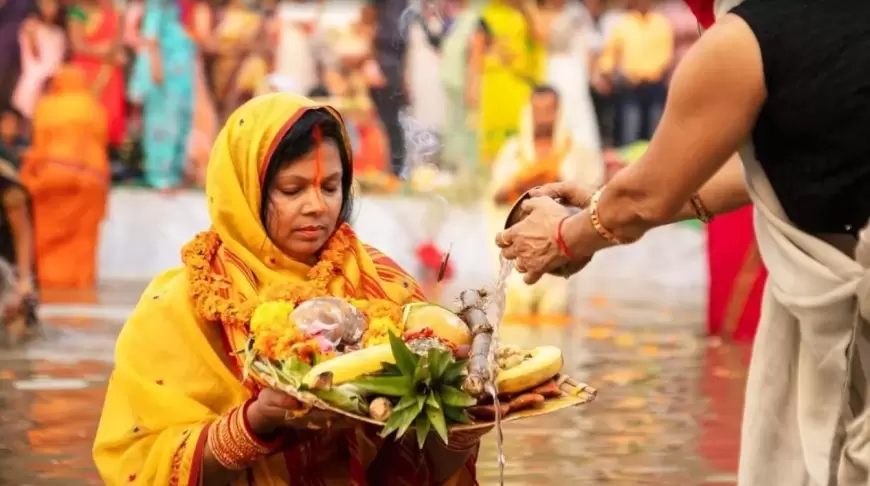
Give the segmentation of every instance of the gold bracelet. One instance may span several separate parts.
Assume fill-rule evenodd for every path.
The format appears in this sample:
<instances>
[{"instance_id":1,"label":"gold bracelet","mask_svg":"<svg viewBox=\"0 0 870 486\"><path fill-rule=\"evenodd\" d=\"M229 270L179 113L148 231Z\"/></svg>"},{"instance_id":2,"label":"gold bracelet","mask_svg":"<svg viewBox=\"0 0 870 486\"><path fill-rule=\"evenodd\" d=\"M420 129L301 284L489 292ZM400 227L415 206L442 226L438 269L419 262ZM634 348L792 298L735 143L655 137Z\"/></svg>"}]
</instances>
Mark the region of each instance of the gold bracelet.
<instances>
[{"instance_id":1,"label":"gold bracelet","mask_svg":"<svg viewBox=\"0 0 870 486\"><path fill-rule=\"evenodd\" d=\"M610 243L616 245L621 245L630 243L634 240L624 240L619 238L611 231L603 225L600 219L598 207L599 201L603 188L601 188L593 194L589 202L588 208L592 225L595 230L601 238Z\"/></svg>"},{"instance_id":2,"label":"gold bracelet","mask_svg":"<svg viewBox=\"0 0 870 486\"><path fill-rule=\"evenodd\" d=\"M712 221L714 217L712 213L707 209L702 200L699 193L694 193L690 199L690 203L694 210L697 219L706 224L708 224Z\"/></svg>"}]
</instances>

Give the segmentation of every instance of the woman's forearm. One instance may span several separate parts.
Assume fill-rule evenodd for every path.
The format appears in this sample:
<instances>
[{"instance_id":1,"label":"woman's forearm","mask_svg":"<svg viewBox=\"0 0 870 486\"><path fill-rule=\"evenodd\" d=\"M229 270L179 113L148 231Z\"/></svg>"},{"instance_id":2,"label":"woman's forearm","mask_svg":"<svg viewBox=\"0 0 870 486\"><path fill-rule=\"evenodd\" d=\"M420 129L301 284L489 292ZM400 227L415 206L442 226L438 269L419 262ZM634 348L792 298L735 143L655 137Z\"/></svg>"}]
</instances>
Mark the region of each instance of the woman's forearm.
<instances>
[{"instance_id":1,"label":"woman's forearm","mask_svg":"<svg viewBox=\"0 0 870 486\"><path fill-rule=\"evenodd\" d=\"M229 470L217 460L209 445L206 445L203 453L202 472L202 477L201 486L226 486L234 483L240 474L240 471Z\"/></svg>"},{"instance_id":2,"label":"woman's forearm","mask_svg":"<svg viewBox=\"0 0 870 486\"><path fill-rule=\"evenodd\" d=\"M252 402L248 401L245 405L233 410L210 425L203 452L203 459L201 469L201 485L206 486L225 486L233 483L242 472L262 458L304 439L296 434L286 435L277 433L277 429L261 420L257 420L255 415L250 412ZM264 442L264 437L268 437L268 442Z\"/></svg>"}]
</instances>

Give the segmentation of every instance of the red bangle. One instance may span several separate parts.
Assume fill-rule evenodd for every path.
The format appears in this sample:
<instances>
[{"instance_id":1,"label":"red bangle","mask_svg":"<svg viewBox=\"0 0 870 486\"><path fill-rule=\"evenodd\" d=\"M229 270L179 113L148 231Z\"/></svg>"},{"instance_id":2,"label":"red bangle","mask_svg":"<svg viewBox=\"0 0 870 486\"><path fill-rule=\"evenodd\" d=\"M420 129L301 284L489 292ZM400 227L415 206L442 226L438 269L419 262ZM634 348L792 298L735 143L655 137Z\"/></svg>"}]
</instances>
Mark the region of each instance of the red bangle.
<instances>
[{"instance_id":1,"label":"red bangle","mask_svg":"<svg viewBox=\"0 0 870 486\"><path fill-rule=\"evenodd\" d=\"M564 240L562 236L562 228L565 221L571 217L571 215L563 217L558 224L556 238L557 245L558 245L562 254L566 257L572 260L575 259Z\"/></svg>"}]
</instances>

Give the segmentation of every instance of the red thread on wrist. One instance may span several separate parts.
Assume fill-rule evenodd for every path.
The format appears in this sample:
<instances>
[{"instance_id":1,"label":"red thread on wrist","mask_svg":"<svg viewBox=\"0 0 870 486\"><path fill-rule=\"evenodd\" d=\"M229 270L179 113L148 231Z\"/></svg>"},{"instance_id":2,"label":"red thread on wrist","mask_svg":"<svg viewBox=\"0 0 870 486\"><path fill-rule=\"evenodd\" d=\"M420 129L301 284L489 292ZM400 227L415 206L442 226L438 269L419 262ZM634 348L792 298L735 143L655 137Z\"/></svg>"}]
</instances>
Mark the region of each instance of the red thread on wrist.
<instances>
[{"instance_id":1,"label":"red thread on wrist","mask_svg":"<svg viewBox=\"0 0 870 486\"><path fill-rule=\"evenodd\" d=\"M561 219L557 227L556 241L561 251L562 255L572 260L575 259L564 240L562 234L562 230L564 222L572 216L570 215Z\"/></svg>"}]
</instances>

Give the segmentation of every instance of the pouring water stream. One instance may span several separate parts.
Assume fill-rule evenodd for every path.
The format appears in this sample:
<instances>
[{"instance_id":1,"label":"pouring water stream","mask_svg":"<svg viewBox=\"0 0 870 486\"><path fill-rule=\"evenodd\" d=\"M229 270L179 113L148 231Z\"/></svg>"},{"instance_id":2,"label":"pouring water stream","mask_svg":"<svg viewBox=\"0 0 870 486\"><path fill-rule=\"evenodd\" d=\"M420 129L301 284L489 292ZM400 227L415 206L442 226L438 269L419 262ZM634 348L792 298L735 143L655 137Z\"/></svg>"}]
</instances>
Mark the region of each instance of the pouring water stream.
<instances>
[{"instance_id":1,"label":"pouring water stream","mask_svg":"<svg viewBox=\"0 0 870 486\"><path fill-rule=\"evenodd\" d=\"M493 314L491 323L493 328L489 357L489 379L485 389L492 397L495 410L495 421L497 453L497 462L499 470L499 485L504 486L504 478L505 460L503 448L503 433L501 421L500 404L497 390L494 385L496 374L498 370L497 356L500 339L500 329L504 316L506 304L506 292L507 280L514 267L514 263L499 256L500 265L499 273L491 300Z\"/></svg>"}]
</instances>

